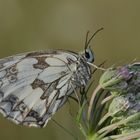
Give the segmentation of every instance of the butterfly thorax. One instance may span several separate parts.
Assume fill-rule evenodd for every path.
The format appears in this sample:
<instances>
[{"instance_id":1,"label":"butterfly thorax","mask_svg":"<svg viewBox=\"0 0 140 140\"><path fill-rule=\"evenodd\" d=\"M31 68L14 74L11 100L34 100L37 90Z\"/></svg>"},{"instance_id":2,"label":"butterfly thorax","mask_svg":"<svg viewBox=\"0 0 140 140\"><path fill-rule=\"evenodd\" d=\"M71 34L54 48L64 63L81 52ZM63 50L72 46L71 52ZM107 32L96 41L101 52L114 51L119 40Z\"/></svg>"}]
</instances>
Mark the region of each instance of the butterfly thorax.
<instances>
[{"instance_id":1,"label":"butterfly thorax","mask_svg":"<svg viewBox=\"0 0 140 140\"><path fill-rule=\"evenodd\" d=\"M86 59L82 56L80 55L78 60L75 62L71 62L71 64L69 66L72 73L72 77L71 79L73 83L79 87L84 86L86 86L88 82L91 77L91 67L87 64Z\"/></svg>"}]
</instances>

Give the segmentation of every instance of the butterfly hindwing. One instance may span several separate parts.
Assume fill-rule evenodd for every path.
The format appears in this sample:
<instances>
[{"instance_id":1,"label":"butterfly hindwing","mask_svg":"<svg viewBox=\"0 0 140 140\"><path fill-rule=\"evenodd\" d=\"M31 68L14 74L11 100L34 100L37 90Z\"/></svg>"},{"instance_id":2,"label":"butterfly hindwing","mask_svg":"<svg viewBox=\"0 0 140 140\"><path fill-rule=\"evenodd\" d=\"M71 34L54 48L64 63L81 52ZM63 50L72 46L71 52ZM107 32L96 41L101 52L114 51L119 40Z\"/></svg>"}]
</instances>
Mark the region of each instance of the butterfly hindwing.
<instances>
[{"instance_id":1,"label":"butterfly hindwing","mask_svg":"<svg viewBox=\"0 0 140 140\"><path fill-rule=\"evenodd\" d=\"M14 56L0 60L0 112L7 118L13 121L18 124L23 124L23 125L39 127L44 127L53 114L62 106L67 99L67 96L73 92L73 89L71 85L71 79L72 75L68 64L69 59L73 61L77 61L77 55L74 53L68 52L70 53L58 51L48 51L46 52L36 52L30 53Z\"/></svg>"}]
</instances>

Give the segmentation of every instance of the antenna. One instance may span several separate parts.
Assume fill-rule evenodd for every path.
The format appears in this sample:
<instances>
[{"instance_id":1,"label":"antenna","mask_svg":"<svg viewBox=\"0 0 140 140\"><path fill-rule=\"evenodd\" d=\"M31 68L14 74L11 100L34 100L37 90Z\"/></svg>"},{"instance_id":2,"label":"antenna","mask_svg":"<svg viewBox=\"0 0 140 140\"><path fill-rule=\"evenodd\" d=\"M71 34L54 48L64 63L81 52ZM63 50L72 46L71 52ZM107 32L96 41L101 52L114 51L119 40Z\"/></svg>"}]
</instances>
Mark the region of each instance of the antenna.
<instances>
[{"instance_id":1,"label":"antenna","mask_svg":"<svg viewBox=\"0 0 140 140\"><path fill-rule=\"evenodd\" d=\"M86 35L85 48L86 49L87 48L88 36L90 31L87 31Z\"/></svg>"},{"instance_id":2,"label":"antenna","mask_svg":"<svg viewBox=\"0 0 140 140\"><path fill-rule=\"evenodd\" d=\"M88 47L91 41L97 33L104 29L103 27L99 29L91 36L89 40L88 39L89 31L87 31L85 44L85 49Z\"/></svg>"}]
</instances>

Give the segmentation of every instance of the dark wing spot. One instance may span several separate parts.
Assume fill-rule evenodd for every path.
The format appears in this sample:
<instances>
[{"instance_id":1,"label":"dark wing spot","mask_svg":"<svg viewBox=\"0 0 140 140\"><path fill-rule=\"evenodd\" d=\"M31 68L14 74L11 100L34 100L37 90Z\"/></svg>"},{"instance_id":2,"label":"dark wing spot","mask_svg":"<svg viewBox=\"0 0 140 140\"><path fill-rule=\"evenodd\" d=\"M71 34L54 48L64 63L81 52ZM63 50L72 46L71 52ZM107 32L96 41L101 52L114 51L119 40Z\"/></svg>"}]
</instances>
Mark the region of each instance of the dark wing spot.
<instances>
[{"instance_id":1,"label":"dark wing spot","mask_svg":"<svg viewBox=\"0 0 140 140\"><path fill-rule=\"evenodd\" d=\"M45 61L47 57L36 57L36 58L38 62L32 66L35 68L38 69L44 69L48 67L49 66L46 61Z\"/></svg>"},{"instance_id":2,"label":"dark wing spot","mask_svg":"<svg viewBox=\"0 0 140 140\"><path fill-rule=\"evenodd\" d=\"M33 83L31 85L33 89L40 88L44 91L49 87L49 84L46 84L43 80L35 79Z\"/></svg>"},{"instance_id":3,"label":"dark wing spot","mask_svg":"<svg viewBox=\"0 0 140 140\"><path fill-rule=\"evenodd\" d=\"M7 96L4 100L3 98L2 102L10 102L12 106L18 102L19 101L18 97L17 97L13 95L11 95Z\"/></svg>"},{"instance_id":4,"label":"dark wing spot","mask_svg":"<svg viewBox=\"0 0 140 140\"><path fill-rule=\"evenodd\" d=\"M39 98L43 100L48 98L53 91L55 90L58 83L57 79L56 81L50 84L48 84L48 86L45 90L43 94L43 95Z\"/></svg>"},{"instance_id":5,"label":"dark wing spot","mask_svg":"<svg viewBox=\"0 0 140 140\"><path fill-rule=\"evenodd\" d=\"M37 57L41 55L45 55L54 54L59 54L59 52L55 50L50 50L46 51L32 52L27 54L26 57L36 57L37 55Z\"/></svg>"},{"instance_id":6,"label":"dark wing spot","mask_svg":"<svg viewBox=\"0 0 140 140\"><path fill-rule=\"evenodd\" d=\"M27 116L32 116L30 117L36 118L36 121L39 117L39 116L38 112L37 112L33 110L31 110Z\"/></svg>"}]
</instances>

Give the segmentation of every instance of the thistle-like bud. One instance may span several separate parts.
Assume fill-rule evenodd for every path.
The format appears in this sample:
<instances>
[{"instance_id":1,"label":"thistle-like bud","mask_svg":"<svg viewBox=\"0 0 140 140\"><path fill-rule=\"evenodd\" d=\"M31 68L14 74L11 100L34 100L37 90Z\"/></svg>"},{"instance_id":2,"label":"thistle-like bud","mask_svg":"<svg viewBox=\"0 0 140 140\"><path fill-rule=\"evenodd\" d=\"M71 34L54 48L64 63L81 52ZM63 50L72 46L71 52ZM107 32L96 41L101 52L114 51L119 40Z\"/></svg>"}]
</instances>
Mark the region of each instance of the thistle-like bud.
<instances>
[{"instance_id":1,"label":"thistle-like bud","mask_svg":"<svg viewBox=\"0 0 140 140\"><path fill-rule=\"evenodd\" d=\"M133 63L135 64L120 67L116 68L112 68L107 70L101 77L99 82L101 86L103 89L107 89L111 91L113 94L114 92L118 94L119 92L119 94L126 93L129 91L130 92L136 92L140 91L140 63Z\"/></svg>"},{"instance_id":2,"label":"thistle-like bud","mask_svg":"<svg viewBox=\"0 0 140 140\"><path fill-rule=\"evenodd\" d=\"M102 88L107 89L113 95L115 95L109 106L108 113L112 118L111 121L112 124L116 124L119 126L117 130L118 130L117 134L126 134L134 132L140 130L140 63L133 63L135 64L120 67L112 69L108 69L102 76L100 80L100 84Z\"/></svg>"}]
</instances>

